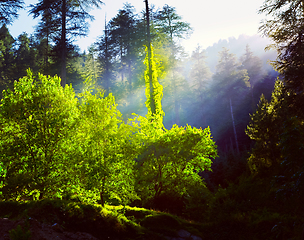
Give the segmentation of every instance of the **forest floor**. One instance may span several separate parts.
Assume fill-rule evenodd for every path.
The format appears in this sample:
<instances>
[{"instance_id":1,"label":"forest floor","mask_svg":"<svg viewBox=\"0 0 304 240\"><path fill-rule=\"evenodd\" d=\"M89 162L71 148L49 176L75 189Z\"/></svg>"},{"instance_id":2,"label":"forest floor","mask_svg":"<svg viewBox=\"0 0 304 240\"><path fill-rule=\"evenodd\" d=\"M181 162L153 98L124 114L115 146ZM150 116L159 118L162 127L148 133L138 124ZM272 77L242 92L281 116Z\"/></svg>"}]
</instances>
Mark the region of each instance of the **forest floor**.
<instances>
[{"instance_id":1,"label":"forest floor","mask_svg":"<svg viewBox=\"0 0 304 240\"><path fill-rule=\"evenodd\" d=\"M99 205L88 205L77 202L67 201L45 200L43 201L23 203L13 202L0 202L0 240L52 240L56 239L61 240L98 240L111 239L115 240L130 239L134 240L138 239L155 240L153 239L174 240L203 240L195 224L166 213L141 208L137 208L117 206L110 206L102 207Z\"/></svg>"},{"instance_id":2,"label":"forest floor","mask_svg":"<svg viewBox=\"0 0 304 240\"><path fill-rule=\"evenodd\" d=\"M14 220L10 220L7 218L0 218L0 240L11 240L10 235L10 231L15 230L15 237L17 240L18 236L24 236L24 231L26 227L30 232L30 240L52 240L56 239L61 240L72 240L70 239L79 240L96 240L98 239L88 233L82 232L72 232L66 231L58 224L52 224L42 223L35 219L26 220L24 219ZM27 225L26 221L30 222L28 227L24 226ZM20 226L20 228L17 227Z\"/></svg>"},{"instance_id":3,"label":"forest floor","mask_svg":"<svg viewBox=\"0 0 304 240\"><path fill-rule=\"evenodd\" d=\"M298 216L281 215L266 209L265 208L244 214L232 214L231 209L228 213L223 209L219 209L214 215L212 223L208 217L201 222L190 221L178 216L163 212L149 209L126 206L114 206L106 205L103 207L99 204L86 204L78 201L66 200L42 200L40 201L19 202L9 201L0 201L0 240L112 240L229 240L227 239L241 240L245 239L250 240L264 239L273 240L303 240L302 234L303 224L302 220Z\"/></svg>"}]
</instances>

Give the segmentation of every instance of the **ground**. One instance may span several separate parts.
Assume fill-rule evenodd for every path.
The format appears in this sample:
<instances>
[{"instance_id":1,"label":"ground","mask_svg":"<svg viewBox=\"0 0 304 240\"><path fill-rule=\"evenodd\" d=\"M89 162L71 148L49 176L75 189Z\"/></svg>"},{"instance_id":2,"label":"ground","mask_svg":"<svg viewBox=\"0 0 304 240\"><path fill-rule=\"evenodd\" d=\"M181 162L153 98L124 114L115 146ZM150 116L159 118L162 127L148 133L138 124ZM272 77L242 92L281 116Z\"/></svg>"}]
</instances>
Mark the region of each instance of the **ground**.
<instances>
[{"instance_id":1,"label":"ground","mask_svg":"<svg viewBox=\"0 0 304 240\"><path fill-rule=\"evenodd\" d=\"M96 240L98 239L87 233L81 232L69 232L64 230L60 225L56 223L52 225L45 223L41 223L34 219L28 219L29 226L28 230L29 229L31 233L31 240L72 240L70 239L77 240ZM0 218L0 240L10 240L9 232L14 228L16 233L18 224L24 229L26 224L26 220L23 219L19 220L10 220L6 218Z\"/></svg>"}]
</instances>

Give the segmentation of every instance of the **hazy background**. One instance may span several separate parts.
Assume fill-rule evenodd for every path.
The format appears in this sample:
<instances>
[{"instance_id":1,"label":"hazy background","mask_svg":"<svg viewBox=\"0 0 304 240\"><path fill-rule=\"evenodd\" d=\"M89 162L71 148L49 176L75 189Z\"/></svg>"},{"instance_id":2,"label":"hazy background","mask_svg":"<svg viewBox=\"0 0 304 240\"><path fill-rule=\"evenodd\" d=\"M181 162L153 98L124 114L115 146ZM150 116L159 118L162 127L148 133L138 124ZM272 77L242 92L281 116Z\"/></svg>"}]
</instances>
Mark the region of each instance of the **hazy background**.
<instances>
[{"instance_id":1,"label":"hazy background","mask_svg":"<svg viewBox=\"0 0 304 240\"><path fill-rule=\"evenodd\" d=\"M199 1L195 0L182 1L170 0L165 1L159 0L150 0L149 5L155 5L156 9L161 8L166 4L175 7L178 14L183 17L183 21L190 23L193 30L192 35L187 39L181 42L187 52L191 53L195 49L198 44L204 49L216 42L233 37L237 38L242 34L251 36L258 33L259 22L266 16L257 13L264 0L256 0L252 1L236 0ZM89 45L96 41L97 37L103 34L105 19L108 21L116 15L119 9L123 8L124 3L128 2L135 7L136 12L141 12L145 7L144 1L104 0L104 4L101 9L95 9L89 12L95 17L95 21L91 23L90 32L88 36L80 39L75 42L82 50L86 50ZM15 38L24 31L30 34L34 32L34 28L38 21L32 19L32 16L28 16L28 7L18 13L20 13L19 19L15 21L12 25L8 26L11 34ZM37 1L29 0L25 0L25 6L38 3Z\"/></svg>"}]
</instances>

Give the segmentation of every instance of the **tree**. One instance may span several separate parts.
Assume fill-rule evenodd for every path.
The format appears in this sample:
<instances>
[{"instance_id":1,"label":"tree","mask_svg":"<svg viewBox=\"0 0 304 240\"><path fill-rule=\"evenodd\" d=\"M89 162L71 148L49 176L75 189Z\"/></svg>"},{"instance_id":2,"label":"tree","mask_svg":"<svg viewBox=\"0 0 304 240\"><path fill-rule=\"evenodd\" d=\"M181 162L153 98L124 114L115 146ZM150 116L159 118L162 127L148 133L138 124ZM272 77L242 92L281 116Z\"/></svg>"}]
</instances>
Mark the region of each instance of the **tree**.
<instances>
[{"instance_id":1,"label":"tree","mask_svg":"<svg viewBox=\"0 0 304 240\"><path fill-rule=\"evenodd\" d=\"M107 95L108 93L109 95L110 90L113 86L113 81L115 77L114 74L114 65L115 51L111 45L110 35L106 20L105 21L105 25L104 36L100 37L100 39L98 43L96 43L97 47L98 55L98 61L100 65L102 68L100 84L105 90Z\"/></svg>"},{"instance_id":2,"label":"tree","mask_svg":"<svg viewBox=\"0 0 304 240\"><path fill-rule=\"evenodd\" d=\"M303 93L304 89L304 80L303 82L304 68L304 27L304 4L302 0L289 1L287 0L266 0L260 9L260 13L265 13L272 16L273 18L265 21L260 27L260 30L274 41L274 47L279 51L278 59L275 63L277 70L284 76L284 80L286 87L297 93Z\"/></svg>"},{"instance_id":3,"label":"tree","mask_svg":"<svg viewBox=\"0 0 304 240\"><path fill-rule=\"evenodd\" d=\"M13 73L14 65L14 50L13 48L15 41L14 39L9 32L5 24L1 27L0 32L0 75L1 87L2 89L6 88L11 85L14 78L14 71Z\"/></svg>"},{"instance_id":4,"label":"tree","mask_svg":"<svg viewBox=\"0 0 304 240\"><path fill-rule=\"evenodd\" d=\"M190 186L202 187L204 185L202 180L198 173L206 169L210 169L211 163L210 158L214 158L217 156L215 144L211 139L210 129L197 129L190 126L184 127L179 127L175 124L170 130L166 130L163 124L163 114L161 102L163 89L157 79L160 70L156 66L153 53L153 48L151 44L149 21L149 12L148 1L146 0L147 38L146 57L145 61L146 65L145 77L146 89L146 105L148 112L147 117L137 117L133 124L138 127L136 138L138 138L140 143L140 153L136 159L137 165L137 184L136 188L138 194L144 202L149 201L155 202L162 194L181 197L190 194L191 190L189 190ZM136 123L139 122L139 127Z\"/></svg>"},{"instance_id":5,"label":"tree","mask_svg":"<svg viewBox=\"0 0 304 240\"><path fill-rule=\"evenodd\" d=\"M163 194L171 196L180 197L187 196L191 191L193 186L199 188L204 186L202 178L199 176L199 172L206 170L210 170L211 164L211 158L215 158L217 154L215 145L211 138L210 129L197 129L190 126L182 127L175 125L169 130L160 127L159 123L155 122L150 123L149 119L140 117L138 119L140 123L140 130L138 133L141 137L144 144L142 144L142 154L139 155L136 160L138 168L137 179L137 192L143 201L154 201Z\"/></svg>"},{"instance_id":6,"label":"tree","mask_svg":"<svg viewBox=\"0 0 304 240\"><path fill-rule=\"evenodd\" d=\"M43 65L43 69L45 74L50 74L50 68L49 70L50 65L49 60L51 53L52 48L51 43L56 41L56 34L60 26L59 22L56 18L56 13L57 15L56 9L53 5L55 4L54 1L49 0L47 1L43 1L35 5L30 5L32 9L30 11L30 15L31 13L35 19L41 14L41 20L36 28L36 35L44 49L41 53L44 59Z\"/></svg>"},{"instance_id":7,"label":"tree","mask_svg":"<svg viewBox=\"0 0 304 240\"><path fill-rule=\"evenodd\" d=\"M88 19L93 20L93 17L87 12L92 5L98 7L103 3L99 0L92 0L88 1L74 0L70 1L66 0L54 1L56 0L42 0L35 5L31 5L32 8L30 12L35 18L41 15L44 22L40 27L42 27L41 31L48 31L51 26L51 30L56 28L59 30L54 38L57 46L56 51L57 49L57 56L60 56L61 68L61 77L63 87L66 83L66 60L68 51L68 47L69 43L74 36L85 36L88 30L88 26L85 20ZM48 32L46 34L48 37Z\"/></svg>"},{"instance_id":8,"label":"tree","mask_svg":"<svg viewBox=\"0 0 304 240\"><path fill-rule=\"evenodd\" d=\"M27 71L29 68L33 69L33 67L35 60L35 56L31 55L30 43L30 39L28 37L26 33L23 33L18 36L17 44L17 48L15 54L15 65L17 69L15 77L15 79L18 79L26 75Z\"/></svg>"},{"instance_id":9,"label":"tree","mask_svg":"<svg viewBox=\"0 0 304 240\"><path fill-rule=\"evenodd\" d=\"M195 110L196 115L199 115L199 121L202 121L201 124L206 125L206 117L204 113L204 101L207 97L207 93L208 81L209 81L211 77L211 73L205 62L206 57L204 51L202 51L200 46L198 46L193 52L191 56L191 61L192 65L190 70L189 77L191 88L193 92L193 96L192 96L195 102L194 103L196 106L194 112Z\"/></svg>"},{"instance_id":10,"label":"tree","mask_svg":"<svg viewBox=\"0 0 304 240\"><path fill-rule=\"evenodd\" d=\"M171 7L166 4L163 9L158 12L155 17L155 27L157 31L165 35L168 40L168 44L167 48L170 53L169 61L169 65L171 72L170 80L171 94L173 95L174 123L179 124L180 122L179 110L180 108L180 100L178 97L178 93L183 84L179 83L181 82L176 80L179 78L176 75L176 69L175 69L177 61L177 54L181 48L176 44L176 40L186 37L187 35L191 33L191 29L190 24L182 21L182 17L177 14L175 8Z\"/></svg>"},{"instance_id":11,"label":"tree","mask_svg":"<svg viewBox=\"0 0 304 240\"><path fill-rule=\"evenodd\" d=\"M248 159L248 164L252 173L272 181L276 194L277 199L282 199L284 203L289 202L296 204L294 209L301 209L304 194L303 190L304 182L303 176L304 170L304 165L302 160L304 156L303 150L303 143L304 137L303 132L304 128L303 119L295 114L298 112L289 104L295 93L284 86L283 81L277 80L269 103L262 94L257 111L251 116L251 120L247 128L246 134L256 142Z\"/></svg>"},{"instance_id":12,"label":"tree","mask_svg":"<svg viewBox=\"0 0 304 240\"><path fill-rule=\"evenodd\" d=\"M23 7L24 1L22 0L2 0L0 3L0 22L5 24L9 24L15 19L18 17L17 11Z\"/></svg>"},{"instance_id":13,"label":"tree","mask_svg":"<svg viewBox=\"0 0 304 240\"><path fill-rule=\"evenodd\" d=\"M165 33L168 37L170 41L171 45L174 45L174 41L175 39L184 38L189 34L190 34L192 29L191 28L189 23L180 21L183 18L177 14L175 8L167 5L166 3L163 7L163 9L159 11L155 17L155 26L160 32Z\"/></svg>"},{"instance_id":14,"label":"tree","mask_svg":"<svg viewBox=\"0 0 304 240\"><path fill-rule=\"evenodd\" d=\"M261 80L262 76L262 62L258 57L253 55L253 52L251 52L249 45L246 45L246 49L244 54L241 56L240 60L241 64L240 69L243 69L247 70L251 90L252 106L253 110L255 108L254 97L254 95L253 90L255 85Z\"/></svg>"},{"instance_id":15,"label":"tree","mask_svg":"<svg viewBox=\"0 0 304 240\"><path fill-rule=\"evenodd\" d=\"M66 152L68 151L70 138L75 129L75 121L78 117L77 100L71 86L67 86L63 89L60 85L60 78L56 77L53 78L40 75L35 79L29 70L28 75L18 81L15 81L13 90L4 91L1 107L0 115L1 133L0 149L1 155L1 162L6 172L6 176L1 179L4 183L2 191L7 198L12 198L17 199L23 196L37 195L41 198L51 196L55 196L60 189L64 189L67 183L69 164Z\"/></svg>"},{"instance_id":16,"label":"tree","mask_svg":"<svg viewBox=\"0 0 304 240\"><path fill-rule=\"evenodd\" d=\"M99 195L102 206L107 201L112 201L115 199L124 204L137 198L134 189L134 173L133 173L135 153L136 153L132 138L133 131L131 126L122 123L121 117L121 113L117 110L114 97L111 93L108 96L104 97L102 92L98 91L93 95L91 92L93 90L88 83L85 90L80 96L81 97L80 112L80 119L76 143L80 150L78 158L80 162L76 162L78 175L83 177L80 178L81 185L88 191L92 191Z\"/></svg>"},{"instance_id":17,"label":"tree","mask_svg":"<svg viewBox=\"0 0 304 240\"><path fill-rule=\"evenodd\" d=\"M234 116L233 104L235 107L237 103L241 103L243 99L246 94L243 93L246 92L249 85L248 80L249 78L246 70L239 70L240 63L237 60L235 54L229 53L229 49L223 48L223 51L219 53L220 57L219 61L216 67L216 72L213 76L213 82L211 88L212 93L217 92L215 98L213 97L217 105L222 108L221 115L229 109L229 113L231 118L235 143L235 148L239 154L239 145L237 137L236 124Z\"/></svg>"}]
</instances>

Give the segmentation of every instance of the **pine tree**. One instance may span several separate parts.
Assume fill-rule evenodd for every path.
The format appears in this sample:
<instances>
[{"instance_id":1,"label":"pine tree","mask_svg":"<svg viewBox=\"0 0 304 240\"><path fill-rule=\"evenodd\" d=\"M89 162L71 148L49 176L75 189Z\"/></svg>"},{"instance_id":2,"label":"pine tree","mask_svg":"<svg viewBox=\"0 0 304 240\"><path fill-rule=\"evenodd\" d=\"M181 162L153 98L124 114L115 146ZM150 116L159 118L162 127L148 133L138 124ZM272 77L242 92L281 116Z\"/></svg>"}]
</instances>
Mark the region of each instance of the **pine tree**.
<instances>
[{"instance_id":1,"label":"pine tree","mask_svg":"<svg viewBox=\"0 0 304 240\"><path fill-rule=\"evenodd\" d=\"M6 87L12 86L12 84L15 78L14 77L14 51L13 46L15 42L14 38L10 34L8 29L4 23L0 30L0 79L1 89L8 88Z\"/></svg>"},{"instance_id":2,"label":"pine tree","mask_svg":"<svg viewBox=\"0 0 304 240\"><path fill-rule=\"evenodd\" d=\"M43 24L40 25L40 32L45 32L45 36L49 36L50 33L46 31L58 28L58 30L55 35L53 40L56 45L56 48L54 48L61 66L61 77L63 87L66 83L66 65L67 61L68 51L71 46L72 38L76 36L85 36L88 31L88 24L84 21L87 19L93 20L93 18L88 12L92 5L98 7L103 3L99 0L95 0L85 1L75 0L71 1L63 0L58 1L54 0L40 0L40 2L35 5L31 5L32 9L31 9L30 13L34 15L34 18L41 15L42 17Z\"/></svg>"},{"instance_id":3,"label":"pine tree","mask_svg":"<svg viewBox=\"0 0 304 240\"><path fill-rule=\"evenodd\" d=\"M0 23L10 24L14 20L18 17L18 15L17 11L23 7L24 1L22 0L2 0L0 3Z\"/></svg>"}]
</instances>

